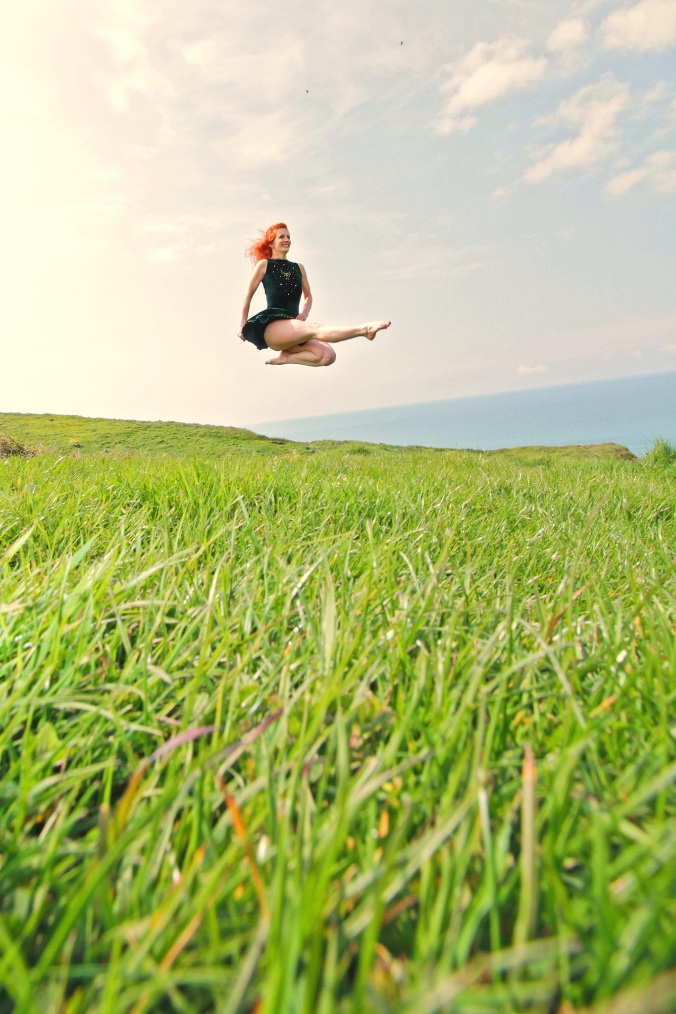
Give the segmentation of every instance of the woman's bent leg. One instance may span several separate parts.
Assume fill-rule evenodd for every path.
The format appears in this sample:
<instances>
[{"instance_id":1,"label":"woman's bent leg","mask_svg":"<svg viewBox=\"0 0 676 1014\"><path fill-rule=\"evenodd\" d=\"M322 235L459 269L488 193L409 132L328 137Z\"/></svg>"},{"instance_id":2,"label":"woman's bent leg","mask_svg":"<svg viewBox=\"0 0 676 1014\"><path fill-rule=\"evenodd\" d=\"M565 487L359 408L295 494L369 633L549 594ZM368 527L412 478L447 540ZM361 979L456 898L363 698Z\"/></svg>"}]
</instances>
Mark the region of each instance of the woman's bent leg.
<instances>
[{"instance_id":1,"label":"woman's bent leg","mask_svg":"<svg viewBox=\"0 0 676 1014\"><path fill-rule=\"evenodd\" d=\"M273 321L266 326L264 334L265 342L272 351L281 351L302 344L315 337L315 327L307 322L295 319Z\"/></svg>"},{"instance_id":2,"label":"woman's bent leg","mask_svg":"<svg viewBox=\"0 0 676 1014\"><path fill-rule=\"evenodd\" d=\"M265 341L272 350L279 351L304 343L312 339L317 339L322 342L335 343L363 336L372 341L378 331L390 326L390 321L375 321L354 327L336 327L295 319L274 321L267 325L265 332Z\"/></svg>"},{"instance_id":3,"label":"woman's bent leg","mask_svg":"<svg viewBox=\"0 0 676 1014\"><path fill-rule=\"evenodd\" d=\"M310 339L301 346L292 346L281 350L278 356L266 361L266 365L302 365L314 367L329 366L336 360L336 354L329 344L314 339Z\"/></svg>"}]
</instances>

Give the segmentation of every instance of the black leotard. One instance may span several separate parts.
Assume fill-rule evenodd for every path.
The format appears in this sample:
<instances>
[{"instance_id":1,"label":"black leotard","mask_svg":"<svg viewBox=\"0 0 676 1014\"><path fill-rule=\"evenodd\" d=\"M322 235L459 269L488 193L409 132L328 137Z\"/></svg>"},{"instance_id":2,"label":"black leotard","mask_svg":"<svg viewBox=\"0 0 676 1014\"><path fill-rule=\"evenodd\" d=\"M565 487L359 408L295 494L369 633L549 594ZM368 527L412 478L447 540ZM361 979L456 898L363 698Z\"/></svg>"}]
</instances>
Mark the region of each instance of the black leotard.
<instances>
[{"instance_id":1,"label":"black leotard","mask_svg":"<svg viewBox=\"0 0 676 1014\"><path fill-rule=\"evenodd\" d=\"M267 300L267 308L248 319L243 328L244 337L260 350L268 350L264 337L265 327L274 320L294 319L298 316L302 287L302 275L298 264L284 259L269 259L263 279L263 285Z\"/></svg>"}]
</instances>

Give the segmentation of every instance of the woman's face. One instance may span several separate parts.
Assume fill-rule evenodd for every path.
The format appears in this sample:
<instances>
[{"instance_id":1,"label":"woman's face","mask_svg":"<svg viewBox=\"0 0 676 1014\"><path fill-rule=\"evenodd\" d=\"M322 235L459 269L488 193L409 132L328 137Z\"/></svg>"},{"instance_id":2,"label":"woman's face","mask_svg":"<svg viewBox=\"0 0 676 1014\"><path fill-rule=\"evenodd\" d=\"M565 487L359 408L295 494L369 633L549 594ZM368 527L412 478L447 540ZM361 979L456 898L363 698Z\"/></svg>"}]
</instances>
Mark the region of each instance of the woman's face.
<instances>
[{"instance_id":1,"label":"woman's face","mask_svg":"<svg viewBox=\"0 0 676 1014\"><path fill-rule=\"evenodd\" d=\"M272 244L272 248L273 256L278 257L287 253L291 244L290 233L285 229L279 229L276 233L275 238Z\"/></svg>"}]
</instances>

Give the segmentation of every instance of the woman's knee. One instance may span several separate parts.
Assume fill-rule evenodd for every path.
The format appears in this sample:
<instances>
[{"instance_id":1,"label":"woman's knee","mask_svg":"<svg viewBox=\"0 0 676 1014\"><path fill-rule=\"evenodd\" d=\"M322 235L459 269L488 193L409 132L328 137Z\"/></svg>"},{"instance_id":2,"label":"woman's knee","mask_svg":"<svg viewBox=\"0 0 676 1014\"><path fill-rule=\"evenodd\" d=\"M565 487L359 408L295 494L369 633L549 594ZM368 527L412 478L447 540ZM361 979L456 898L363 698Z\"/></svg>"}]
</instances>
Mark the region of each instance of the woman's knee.
<instances>
[{"instance_id":1,"label":"woman's knee","mask_svg":"<svg viewBox=\"0 0 676 1014\"><path fill-rule=\"evenodd\" d=\"M322 366L330 366L335 362L336 358L336 353L330 345L326 345L322 352Z\"/></svg>"}]
</instances>

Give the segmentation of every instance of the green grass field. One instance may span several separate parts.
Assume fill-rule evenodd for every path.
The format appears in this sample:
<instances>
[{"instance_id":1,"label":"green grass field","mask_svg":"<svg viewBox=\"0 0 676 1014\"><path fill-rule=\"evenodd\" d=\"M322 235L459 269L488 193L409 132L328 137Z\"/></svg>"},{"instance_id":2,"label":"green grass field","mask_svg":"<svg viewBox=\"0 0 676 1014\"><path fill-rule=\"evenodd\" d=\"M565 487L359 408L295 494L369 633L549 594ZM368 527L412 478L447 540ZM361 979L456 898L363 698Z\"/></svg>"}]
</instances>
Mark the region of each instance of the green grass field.
<instances>
[{"instance_id":1,"label":"green grass field","mask_svg":"<svg viewBox=\"0 0 676 1014\"><path fill-rule=\"evenodd\" d=\"M176 430L176 445L157 446L158 425L4 416L0 430L45 448L41 455L0 460L0 1012L201 1012L275 1014L494 1012L641 1014L676 1011L676 721L674 717L676 658L676 467L667 447L639 462L616 448L488 454L277 442L211 426L191 455L189 433Z\"/></svg>"}]
</instances>

